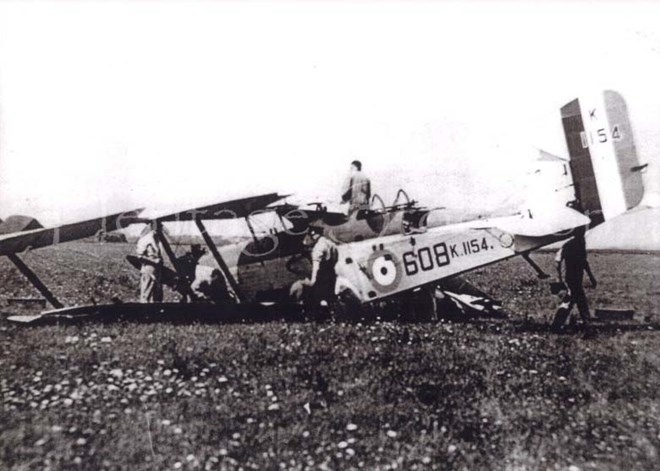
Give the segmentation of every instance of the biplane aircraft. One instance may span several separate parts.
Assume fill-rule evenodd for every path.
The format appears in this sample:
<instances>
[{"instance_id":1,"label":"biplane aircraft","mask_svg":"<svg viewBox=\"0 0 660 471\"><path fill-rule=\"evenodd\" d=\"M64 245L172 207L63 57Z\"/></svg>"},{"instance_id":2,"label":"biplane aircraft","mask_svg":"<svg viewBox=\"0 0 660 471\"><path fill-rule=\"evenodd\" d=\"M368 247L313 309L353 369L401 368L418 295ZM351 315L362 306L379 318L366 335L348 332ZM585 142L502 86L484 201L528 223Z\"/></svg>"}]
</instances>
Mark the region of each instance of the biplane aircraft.
<instances>
[{"instance_id":1,"label":"biplane aircraft","mask_svg":"<svg viewBox=\"0 0 660 471\"><path fill-rule=\"evenodd\" d=\"M548 276L529 258L530 252L570 237L574 228L639 213L628 211L640 203L644 190L640 173L646 168L637 161L625 104L616 92L604 92L605 107L586 106L576 100L561 110L571 160L567 160L541 151L539 159L554 168L554 187L546 189L550 204L538 206L528 204L508 213L486 216L449 214L448 208L423 207L401 190L392 205L386 206L376 195L370 209L355 212L349 215L328 211L322 204L294 205L287 202L288 195L269 193L190 209L171 211L136 210L52 228L43 228L33 219L13 216L0 225L0 255L6 255L56 309L53 313L90 311L85 306L62 311L62 305L20 258L20 252L124 228L133 223L155 222L160 225L194 222L208 248L208 254L199 262L220 269L237 304L246 306L290 303L289 290L293 283L310 275L311 265L304 239L309 225L323 226L325 235L338 244L336 295L341 302L356 306L411 298L410 293L417 293L432 312L436 311L436 301L442 297L463 309L483 310L494 304L483 293L462 280L460 276L473 270L520 255L527 261L541 278ZM204 222L243 218L252 238L237 243L215 246ZM183 293L177 258L166 236L161 238L171 269L172 287ZM264 212L276 216L266 231L255 231L255 220ZM587 215L571 205L578 198ZM228 306L216 307L214 313L226 310ZM106 309L96 305L95 311ZM197 309L189 306L176 309Z\"/></svg>"},{"instance_id":2,"label":"biplane aircraft","mask_svg":"<svg viewBox=\"0 0 660 471\"><path fill-rule=\"evenodd\" d=\"M349 216L330 212L320 205L307 208L281 203L288 196L272 193L173 212L160 212L141 209L52 228L44 228L28 218L13 218L7 222L0 238L0 255L6 255L55 308L49 315L68 315L117 310L111 306L64 308L34 273L18 258L21 252L124 228L135 223L155 222L159 225L194 222L208 247L208 255L200 262L220 269L238 304L289 303L289 289L294 282L308 276L311 270L307 247L304 242L307 227L311 224L323 226L326 234L339 245L339 260L336 267L338 278L336 290L340 299L359 304L389 299L420 288L433 299L439 294L461 306L484 310L490 301L465 282L456 283L456 275L518 255L526 256L532 251L568 236L573 228L589 223L589 218L564 205L541 214L526 210L495 218L480 218L464 221L448 220L432 216L445 208L425 208L410 200L404 192L399 192L393 206L355 212ZM205 226L205 221L244 218L253 238L247 241L216 247ZM265 212L277 214L280 225L261 235L255 231L251 219ZM178 261L166 236L160 238L174 275L172 287L185 294L186 288L180 284ZM143 311L145 306L126 303L121 308ZM15 320L31 321L39 317L28 317ZM526 258L540 274L540 269ZM458 285L468 288L462 292ZM216 314L224 308L216 307Z\"/></svg>"}]
</instances>

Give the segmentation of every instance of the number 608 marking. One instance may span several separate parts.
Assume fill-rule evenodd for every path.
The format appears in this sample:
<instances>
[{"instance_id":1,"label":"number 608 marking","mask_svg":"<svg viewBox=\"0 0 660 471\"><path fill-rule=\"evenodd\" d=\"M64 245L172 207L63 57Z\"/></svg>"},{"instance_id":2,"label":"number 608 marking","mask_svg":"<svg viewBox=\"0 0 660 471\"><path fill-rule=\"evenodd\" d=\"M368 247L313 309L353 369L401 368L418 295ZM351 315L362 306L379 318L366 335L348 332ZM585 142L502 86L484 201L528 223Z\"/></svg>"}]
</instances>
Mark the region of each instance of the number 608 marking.
<instances>
[{"instance_id":1,"label":"number 608 marking","mask_svg":"<svg viewBox=\"0 0 660 471\"><path fill-rule=\"evenodd\" d=\"M448 253L446 244L443 242L435 245L431 248L425 247L418 249L416 253L414 251L410 251L403 254L403 261L406 274L410 276L417 274L420 270L427 271L440 267L447 266L450 262L450 258Z\"/></svg>"}]
</instances>

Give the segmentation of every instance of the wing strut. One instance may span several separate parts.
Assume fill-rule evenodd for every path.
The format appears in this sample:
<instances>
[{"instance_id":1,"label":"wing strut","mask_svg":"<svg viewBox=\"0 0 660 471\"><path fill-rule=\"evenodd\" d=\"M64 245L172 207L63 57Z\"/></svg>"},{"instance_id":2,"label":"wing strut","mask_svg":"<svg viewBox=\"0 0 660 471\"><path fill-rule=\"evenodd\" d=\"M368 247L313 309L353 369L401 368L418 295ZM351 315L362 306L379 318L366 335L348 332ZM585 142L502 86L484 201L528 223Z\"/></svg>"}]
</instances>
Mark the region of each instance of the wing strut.
<instances>
[{"instance_id":1,"label":"wing strut","mask_svg":"<svg viewBox=\"0 0 660 471\"><path fill-rule=\"evenodd\" d=\"M243 302L244 298L236 280L230 272L228 267L225 262L207 231L200 217L196 217L195 222L204 240L215 260L218 264L223 274L237 298L239 302Z\"/></svg>"},{"instance_id":2,"label":"wing strut","mask_svg":"<svg viewBox=\"0 0 660 471\"><path fill-rule=\"evenodd\" d=\"M157 235L158 239L166 253L180 280L186 280L179 266L178 261L167 239L164 235L161 222L158 222ZM185 295L189 296L191 300L195 300L196 296L193 292L188 282L180 283Z\"/></svg>"},{"instance_id":3,"label":"wing strut","mask_svg":"<svg viewBox=\"0 0 660 471\"><path fill-rule=\"evenodd\" d=\"M539 267L531 258L529 254L526 253L522 255L523 259L533 268L536 273L538 278L541 279L548 279L550 276Z\"/></svg>"},{"instance_id":4,"label":"wing strut","mask_svg":"<svg viewBox=\"0 0 660 471\"><path fill-rule=\"evenodd\" d=\"M30 282L52 306L57 309L63 308L64 306L50 291L39 278L17 255L12 253L13 254L7 254L7 256L21 273L27 278Z\"/></svg>"}]
</instances>

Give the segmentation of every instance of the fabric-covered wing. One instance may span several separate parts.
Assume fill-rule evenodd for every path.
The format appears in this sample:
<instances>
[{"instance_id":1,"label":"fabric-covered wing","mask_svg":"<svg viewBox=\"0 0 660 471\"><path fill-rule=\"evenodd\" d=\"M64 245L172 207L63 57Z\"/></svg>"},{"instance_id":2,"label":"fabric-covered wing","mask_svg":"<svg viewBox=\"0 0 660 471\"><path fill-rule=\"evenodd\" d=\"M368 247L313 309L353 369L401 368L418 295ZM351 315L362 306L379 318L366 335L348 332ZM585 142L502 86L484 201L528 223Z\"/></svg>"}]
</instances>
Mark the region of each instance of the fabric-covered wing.
<instances>
[{"instance_id":1,"label":"fabric-covered wing","mask_svg":"<svg viewBox=\"0 0 660 471\"><path fill-rule=\"evenodd\" d=\"M276 193L270 193L261 195L227 201L204 206L196 208L189 208L175 211L167 210L154 211L150 210L143 211L140 215L141 219L165 222L180 221L191 221L197 218L204 220L233 219L246 217L256 212L263 210L271 204L289 196Z\"/></svg>"},{"instance_id":2,"label":"fabric-covered wing","mask_svg":"<svg viewBox=\"0 0 660 471\"><path fill-rule=\"evenodd\" d=\"M100 232L109 232L123 228L135 221L140 209L93 219L49 228L42 228L13 233L0 236L0 255L16 254L27 250L49 246L93 236Z\"/></svg>"}]
</instances>

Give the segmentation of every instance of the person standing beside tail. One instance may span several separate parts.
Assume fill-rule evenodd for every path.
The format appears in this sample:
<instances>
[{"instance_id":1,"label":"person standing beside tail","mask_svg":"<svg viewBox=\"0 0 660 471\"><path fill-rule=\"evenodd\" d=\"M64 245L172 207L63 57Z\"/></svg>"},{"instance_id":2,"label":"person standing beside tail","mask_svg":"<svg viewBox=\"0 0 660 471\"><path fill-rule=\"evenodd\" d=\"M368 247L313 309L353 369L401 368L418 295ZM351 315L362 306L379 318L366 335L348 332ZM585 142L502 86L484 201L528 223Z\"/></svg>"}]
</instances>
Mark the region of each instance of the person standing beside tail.
<instances>
[{"instance_id":1,"label":"person standing beside tail","mask_svg":"<svg viewBox=\"0 0 660 471\"><path fill-rule=\"evenodd\" d=\"M560 306L555 315L552 325L552 329L560 329L569 316L573 306L577 305L579 313L586 327L591 320L591 316L588 303L583 286L583 275L585 271L589 277L592 287L596 288L597 282L591 270L587 257L585 234L586 228L583 226L576 229L574 237L565 243L557 253L555 260L560 283L565 282L568 292L564 297Z\"/></svg>"},{"instance_id":2,"label":"person standing beside tail","mask_svg":"<svg viewBox=\"0 0 660 471\"><path fill-rule=\"evenodd\" d=\"M138 255L142 260L140 287L140 303L147 303L162 302L163 298L163 293L161 279L161 270L163 262L160 244L158 240L158 228L156 222L152 222L146 227L138 241L136 250Z\"/></svg>"},{"instance_id":3,"label":"person standing beside tail","mask_svg":"<svg viewBox=\"0 0 660 471\"><path fill-rule=\"evenodd\" d=\"M351 163L350 174L346 181L342 190L342 203L349 203L348 213L349 215L356 211L370 209L371 190L370 179L362 173L362 165L360 161L355 160Z\"/></svg>"}]
</instances>

